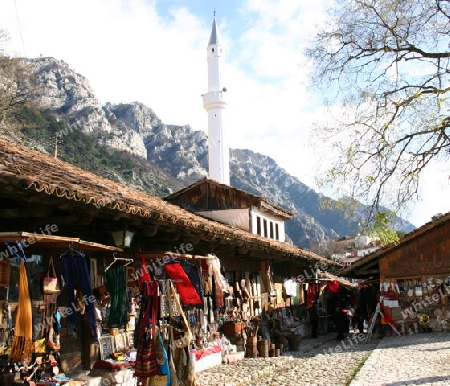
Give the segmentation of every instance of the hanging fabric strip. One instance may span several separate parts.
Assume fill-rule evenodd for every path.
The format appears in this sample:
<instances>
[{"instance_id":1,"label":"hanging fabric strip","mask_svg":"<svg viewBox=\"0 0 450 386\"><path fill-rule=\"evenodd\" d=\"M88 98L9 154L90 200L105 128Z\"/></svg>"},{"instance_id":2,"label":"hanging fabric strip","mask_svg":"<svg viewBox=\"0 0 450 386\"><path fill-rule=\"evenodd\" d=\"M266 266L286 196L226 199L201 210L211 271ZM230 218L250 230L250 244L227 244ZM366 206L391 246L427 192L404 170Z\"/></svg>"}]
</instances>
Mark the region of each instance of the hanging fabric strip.
<instances>
[{"instance_id":1,"label":"hanging fabric strip","mask_svg":"<svg viewBox=\"0 0 450 386\"><path fill-rule=\"evenodd\" d=\"M184 261L181 265L186 274L193 285L200 296L202 303L203 301L204 291L201 274L199 269L200 268L195 265L191 264L186 261Z\"/></svg>"},{"instance_id":2,"label":"hanging fabric strip","mask_svg":"<svg viewBox=\"0 0 450 386\"><path fill-rule=\"evenodd\" d=\"M164 267L168 275L172 280L174 282L181 301L185 306L194 305L203 305L203 301L201 300L200 296L179 263L169 263L164 265Z\"/></svg>"},{"instance_id":3,"label":"hanging fabric strip","mask_svg":"<svg viewBox=\"0 0 450 386\"><path fill-rule=\"evenodd\" d=\"M89 300L94 298L90 284L90 275L88 266L85 257L63 257L62 260L64 271L64 279L67 288L68 306L71 310L67 317L72 336L77 337L77 319L76 312L80 311L79 307L77 307L74 291L75 291L75 283L77 278L82 294L82 301L84 304L84 310L88 319L92 335L94 342L98 342L97 318L94 304L95 303Z\"/></svg>"},{"instance_id":4,"label":"hanging fabric strip","mask_svg":"<svg viewBox=\"0 0 450 386\"><path fill-rule=\"evenodd\" d=\"M151 278L147 268L146 261L144 255L142 255L142 275L140 279L140 286L141 286L145 283L151 280ZM142 291L142 288L141 289Z\"/></svg>"},{"instance_id":5,"label":"hanging fabric strip","mask_svg":"<svg viewBox=\"0 0 450 386\"><path fill-rule=\"evenodd\" d=\"M129 321L130 317L130 309L126 285L126 273L125 266L119 266L116 268L110 269L105 271L105 283L110 296L110 310L107 322L108 328L116 328L123 329Z\"/></svg>"},{"instance_id":6,"label":"hanging fabric strip","mask_svg":"<svg viewBox=\"0 0 450 386\"><path fill-rule=\"evenodd\" d=\"M19 301L16 313L16 323L14 331L14 336L11 351L9 358L21 362L25 361L26 359L31 362L32 352L32 308L30 296L26 269L24 261L21 260L19 274Z\"/></svg>"}]
</instances>

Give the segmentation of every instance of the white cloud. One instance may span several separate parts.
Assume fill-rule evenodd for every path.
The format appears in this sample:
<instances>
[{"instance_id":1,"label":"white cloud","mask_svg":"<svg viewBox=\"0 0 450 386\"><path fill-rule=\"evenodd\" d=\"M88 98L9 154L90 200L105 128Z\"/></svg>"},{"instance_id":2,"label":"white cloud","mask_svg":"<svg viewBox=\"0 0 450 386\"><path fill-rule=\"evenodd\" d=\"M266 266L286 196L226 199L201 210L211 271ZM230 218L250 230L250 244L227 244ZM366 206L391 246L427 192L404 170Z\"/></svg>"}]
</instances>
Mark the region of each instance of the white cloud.
<instances>
[{"instance_id":1,"label":"white cloud","mask_svg":"<svg viewBox=\"0 0 450 386\"><path fill-rule=\"evenodd\" d=\"M435 162L432 162L421 175L420 188L420 192L421 198L418 203L411 206L406 214L408 220L419 227L427 222L431 221L431 217L437 214L450 212L450 174L448 168L448 164Z\"/></svg>"},{"instance_id":2,"label":"white cloud","mask_svg":"<svg viewBox=\"0 0 450 386\"><path fill-rule=\"evenodd\" d=\"M167 124L191 125L195 130L206 130L207 115L202 106L201 94L207 91L207 76L206 47L211 29L212 15L206 20L190 11L190 2L178 7L175 1L167 14L157 14L158 1L134 0L65 0L2 0L0 7L0 28L6 27L14 38L15 50L27 56L52 56L65 61L75 70L87 78L101 102L126 103L138 100L151 108ZM249 0L236 4L228 0L220 6L236 7L218 14L218 22L226 52L225 84L229 91L230 106L227 123L230 146L236 148L246 148L272 157L282 167L314 188L314 170L320 156L320 148L313 148L308 140L311 125L324 114L316 103L317 97L307 88L309 64L301 53L319 24L326 20L325 11L330 0L308 2L287 0Z\"/></svg>"}]
</instances>

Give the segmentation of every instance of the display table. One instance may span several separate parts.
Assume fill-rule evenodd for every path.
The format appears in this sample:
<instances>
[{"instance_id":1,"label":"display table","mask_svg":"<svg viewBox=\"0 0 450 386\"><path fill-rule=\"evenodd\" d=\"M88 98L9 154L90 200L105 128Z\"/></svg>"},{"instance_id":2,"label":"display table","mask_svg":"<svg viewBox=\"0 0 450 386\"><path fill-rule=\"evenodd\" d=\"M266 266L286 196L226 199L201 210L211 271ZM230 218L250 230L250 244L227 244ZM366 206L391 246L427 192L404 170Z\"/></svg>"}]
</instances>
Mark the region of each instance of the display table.
<instances>
[{"instance_id":1,"label":"display table","mask_svg":"<svg viewBox=\"0 0 450 386\"><path fill-rule=\"evenodd\" d=\"M200 372L204 370L222 364L222 349L218 346L212 346L214 347L193 351L191 353L195 354L195 372Z\"/></svg>"},{"instance_id":2,"label":"display table","mask_svg":"<svg viewBox=\"0 0 450 386\"><path fill-rule=\"evenodd\" d=\"M94 367L89 374L89 386L102 386L106 385L113 386L136 386L136 379L134 376L134 363L123 361L116 361L102 360L95 362Z\"/></svg>"}]
</instances>

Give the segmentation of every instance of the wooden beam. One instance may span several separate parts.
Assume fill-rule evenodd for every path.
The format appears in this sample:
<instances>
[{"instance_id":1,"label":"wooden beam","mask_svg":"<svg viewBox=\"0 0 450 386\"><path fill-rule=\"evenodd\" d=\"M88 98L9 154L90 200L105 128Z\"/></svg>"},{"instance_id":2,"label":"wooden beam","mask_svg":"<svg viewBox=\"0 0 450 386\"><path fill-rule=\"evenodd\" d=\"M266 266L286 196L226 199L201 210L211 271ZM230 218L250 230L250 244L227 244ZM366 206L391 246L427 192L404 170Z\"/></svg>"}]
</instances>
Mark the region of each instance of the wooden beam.
<instances>
[{"instance_id":1,"label":"wooden beam","mask_svg":"<svg viewBox=\"0 0 450 386\"><path fill-rule=\"evenodd\" d=\"M378 269L374 269L372 270L355 270L354 275L354 277L364 276L375 275L379 275L379 271Z\"/></svg>"},{"instance_id":2,"label":"wooden beam","mask_svg":"<svg viewBox=\"0 0 450 386\"><path fill-rule=\"evenodd\" d=\"M0 218L19 218L26 217L30 218L31 217L48 217L52 209L48 207L31 207L27 208L21 207L23 208L10 208L0 209Z\"/></svg>"},{"instance_id":3,"label":"wooden beam","mask_svg":"<svg viewBox=\"0 0 450 386\"><path fill-rule=\"evenodd\" d=\"M152 237L156 235L158 231L159 226L157 225L148 225L146 224L145 228L141 228L140 231L145 237Z\"/></svg>"}]
</instances>

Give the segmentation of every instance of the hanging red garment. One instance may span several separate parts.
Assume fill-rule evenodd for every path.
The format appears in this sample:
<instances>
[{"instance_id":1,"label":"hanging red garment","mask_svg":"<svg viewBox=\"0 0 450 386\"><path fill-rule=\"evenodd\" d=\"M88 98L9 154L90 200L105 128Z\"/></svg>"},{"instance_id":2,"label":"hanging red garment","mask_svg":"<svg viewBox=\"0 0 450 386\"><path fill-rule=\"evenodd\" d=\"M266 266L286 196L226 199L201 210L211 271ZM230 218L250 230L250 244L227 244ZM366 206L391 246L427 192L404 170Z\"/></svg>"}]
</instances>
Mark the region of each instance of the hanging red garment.
<instances>
[{"instance_id":1,"label":"hanging red garment","mask_svg":"<svg viewBox=\"0 0 450 386\"><path fill-rule=\"evenodd\" d=\"M170 278L174 283L181 300L184 306L203 305L203 301L181 266L177 261L173 263L169 263L164 265L165 270Z\"/></svg>"},{"instance_id":2,"label":"hanging red garment","mask_svg":"<svg viewBox=\"0 0 450 386\"><path fill-rule=\"evenodd\" d=\"M319 295L320 288L320 284L318 283L310 283L308 287L306 301L307 307L311 307L313 302L318 299Z\"/></svg>"},{"instance_id":3,"label":"hanging red garment","mask_svg":"<svg viewBox=\"0 0 450 386\"><path fill-rule=\"evenodd\" d=\"M151 280L151 278L147 268L146 261L144 255L142 255L142 275L140 279L140 287L142 287L144 283L145 283ZM142 288L141 289L142 291Z\"/></svg>"},{"instance_id":4,"label":"hanging red garment","mask_svg":"<svg viewBox=\"0 0 450 386\"><path fill-rule=\"evenodd\" d=\"M338 282L334 280L335 281L328 281L327 284L327 290L330 292L334 293L338 293L339 291L339 284Z\"/></svg>"},{"instance_id":5,"label":"hanging red garment","mask_svg":"<svg viewBox=\"0 0 450 386\"><path fill-rule=\"evenodd\" d=\"M385 322L389 324L391 324L396 327L398 327L397 323L396 322L392 317L390 313L386 307L380 302L380 307L382 314L383 312Z\"/></svg>"}]
</instances>

